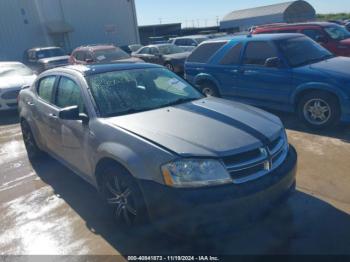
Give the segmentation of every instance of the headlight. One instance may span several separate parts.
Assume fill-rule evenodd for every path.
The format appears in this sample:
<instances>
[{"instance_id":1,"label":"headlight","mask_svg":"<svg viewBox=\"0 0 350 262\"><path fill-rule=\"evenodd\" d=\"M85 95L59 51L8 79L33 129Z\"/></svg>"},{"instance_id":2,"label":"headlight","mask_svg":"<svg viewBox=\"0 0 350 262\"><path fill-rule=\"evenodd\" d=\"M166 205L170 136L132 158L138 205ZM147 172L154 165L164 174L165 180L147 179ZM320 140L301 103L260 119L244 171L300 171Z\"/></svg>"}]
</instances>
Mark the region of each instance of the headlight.
<instances>
[{"instance_id":1,"label":"headlight","mask_svg":"<svg viewBox=\"0 0 350 262\"><path fill-rule=\"evenodd\" d=\"M222 163L216 160L207 160L187 159L175 161L167 164L161 167L164 180L166 185L170 186L183 188L190 187L200 187L232 183L232 179Z\"/></svg>"}]
</instances>

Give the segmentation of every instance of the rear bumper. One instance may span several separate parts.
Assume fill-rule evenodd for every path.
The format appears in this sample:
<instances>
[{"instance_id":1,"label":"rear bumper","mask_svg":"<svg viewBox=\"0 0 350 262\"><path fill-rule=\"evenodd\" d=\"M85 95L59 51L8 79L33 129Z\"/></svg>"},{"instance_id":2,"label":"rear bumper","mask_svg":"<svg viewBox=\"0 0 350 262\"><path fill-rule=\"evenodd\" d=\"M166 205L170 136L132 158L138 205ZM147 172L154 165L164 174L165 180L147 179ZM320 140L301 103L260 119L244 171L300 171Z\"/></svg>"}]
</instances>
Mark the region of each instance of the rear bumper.
<instances>
[{"instance_id":1,"label":"rear bumper","mask_svg":"<svg viewBox=\"0 0 350 262\"><path fill-rule=\"evenodd\" d=\"M190 233L194 233L208 223L220 225L225 220L225 224L232 223L236 226L246 223L248 219L258 215L265 211L284 196L294 190L297 165L297 155L295 149L291 146L287 157L285 161L280 167L269 174L261 178L254 181L239 185L233 184L215 187L196 189L177 189L168 187L151 182L141 182L141 186L151 221L162 230L171 233L178 233L180 229L183 232Z\"/></svg>"}]
</instances>

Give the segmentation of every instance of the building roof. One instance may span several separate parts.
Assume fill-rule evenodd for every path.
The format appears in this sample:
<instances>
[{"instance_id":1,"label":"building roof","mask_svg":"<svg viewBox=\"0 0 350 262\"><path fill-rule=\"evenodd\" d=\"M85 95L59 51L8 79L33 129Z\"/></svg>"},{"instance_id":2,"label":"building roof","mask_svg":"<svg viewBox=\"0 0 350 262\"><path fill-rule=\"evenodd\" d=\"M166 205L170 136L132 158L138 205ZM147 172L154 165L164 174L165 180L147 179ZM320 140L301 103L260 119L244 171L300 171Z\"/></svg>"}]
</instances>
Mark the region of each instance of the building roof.
<instances>
[{"instance_id":1,"label":"building roof","mask_svg":"<svg viewBox=\"0 0 350 262\"><path fill-rule=\"evenodd\" d=\"M270 5L247 9L234 11L226 15L221 22L223 23L227 22L238 21L260 17L279 17L284 18L285 22L294 22L289 20L297 19L298 20L302 19L305 20L314 18L316 13L315 9L308 3L302 0L296 0L298 1L293 1L277 4Z\"/></svg>"}]
</instances>

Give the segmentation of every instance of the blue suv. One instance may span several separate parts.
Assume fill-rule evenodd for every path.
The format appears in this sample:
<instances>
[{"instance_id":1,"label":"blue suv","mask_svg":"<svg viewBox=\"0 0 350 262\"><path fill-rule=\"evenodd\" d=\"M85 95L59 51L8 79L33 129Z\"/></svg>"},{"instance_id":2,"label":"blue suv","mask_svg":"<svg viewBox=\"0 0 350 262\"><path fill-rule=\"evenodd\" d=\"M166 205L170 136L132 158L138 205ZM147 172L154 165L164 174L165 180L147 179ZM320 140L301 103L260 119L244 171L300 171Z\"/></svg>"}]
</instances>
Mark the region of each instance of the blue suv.
<instances>
[{"instance_id":1,"label":"blue suv","mask_svg":"<svg viewBox=\"0 0 350 262\"><path fill-rule=\"evenodd\" d=\"M188 81L193 84L205 95L216 96L234 100L253 105L267 108L298 113L301 120L311 128L320 129L328 127L341 121L350 123L350 58L336 57L327 50L306 36L299 34L265 34L262 35L233 36L206 41L196 48L185 63L185 76Z\"/></svg>"}]
</instances>

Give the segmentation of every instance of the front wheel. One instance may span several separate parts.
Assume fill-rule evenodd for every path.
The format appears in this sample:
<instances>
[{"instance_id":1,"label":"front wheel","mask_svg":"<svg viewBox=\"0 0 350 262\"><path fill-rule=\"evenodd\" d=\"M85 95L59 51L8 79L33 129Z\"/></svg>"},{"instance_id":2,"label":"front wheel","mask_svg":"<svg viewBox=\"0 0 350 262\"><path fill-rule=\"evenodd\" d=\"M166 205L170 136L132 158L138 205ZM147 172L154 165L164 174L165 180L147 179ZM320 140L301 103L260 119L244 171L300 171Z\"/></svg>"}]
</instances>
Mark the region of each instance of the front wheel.
<instances>
[{"instance_id":1,"label":"front wheel","mask_svg":"<svg viewBox=\"0 0 350 262\"><path fill-rule=\"evenodd\" d=\"M322 92L313 92L303 96L298 105L298 110L299 118L309 127L313 129L324 129L338 123L340 118L340 111L338 103L336 98L329 94Z\"/></svg>"},{"instance_id":2,"label":"front wheel","mask_svg":"<svg viewBox=\"0 0 350 262\"><path fill-rule=\"evenodd\" d=\"M220 97L217 87L213 84L210 82L206 81L198 84L199 90L202 94L208 97L212 96L215 97Z\"/></svg>"},{"instance_id":3,"label":"front wheel","mask_svg":"<svg viewBox=\"0 0 350 262\"><path fill-rule=\"evenodd\" d=\"M137 185L133 179L129 174L125 174L125 172L118 172L118 168L107 168L104 173L105 173L103 181L103 194L113 213L114 219L119 223L125 225L129 227L144 224L148 216L147 215L146 209L141 192Z\"/></svg>"}]
</instances>

